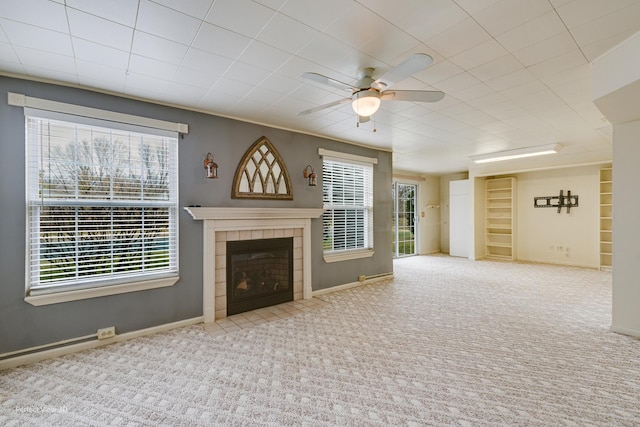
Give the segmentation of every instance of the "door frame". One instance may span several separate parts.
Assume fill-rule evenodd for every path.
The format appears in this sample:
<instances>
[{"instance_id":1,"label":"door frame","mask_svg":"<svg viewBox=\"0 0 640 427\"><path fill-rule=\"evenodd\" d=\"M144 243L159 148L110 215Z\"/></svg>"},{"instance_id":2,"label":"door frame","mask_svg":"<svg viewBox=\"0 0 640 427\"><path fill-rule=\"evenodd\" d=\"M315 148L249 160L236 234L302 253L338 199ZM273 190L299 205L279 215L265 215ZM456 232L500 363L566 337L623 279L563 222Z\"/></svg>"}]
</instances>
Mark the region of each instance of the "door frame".
<instances>
[{"instance_id":1,"label":"door frame","mask_svg":"<svg viewBox=\"0 0 640 427\"><path fill-rule=\"evenodd\" d=\"M419 243L418 239L419 233L419 222L418 209L419 203L418 198L420 189L419 184L415 183L403 182L395 179L392 184L393 214L392 212L393 235L392 239L393 243L393 258L398 258L408 256L413 256L419 253ZM413 238L409 240L403 240L402 242L413 242L413 253L407 254L400 254L399 251L400 242L399 237L400 232L399 219L399 200L398 196L399 192L399 186L409 186L413 187Z\"/></svg>"}]
</instances>

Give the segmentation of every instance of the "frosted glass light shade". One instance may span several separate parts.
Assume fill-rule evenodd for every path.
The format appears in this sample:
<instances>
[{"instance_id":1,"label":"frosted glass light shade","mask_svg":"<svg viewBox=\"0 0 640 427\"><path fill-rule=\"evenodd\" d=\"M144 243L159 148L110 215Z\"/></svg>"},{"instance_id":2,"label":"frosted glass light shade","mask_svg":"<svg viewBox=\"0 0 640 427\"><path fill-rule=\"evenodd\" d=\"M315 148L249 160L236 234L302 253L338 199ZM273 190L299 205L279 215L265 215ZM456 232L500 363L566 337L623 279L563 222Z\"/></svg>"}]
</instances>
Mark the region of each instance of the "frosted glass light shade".
<instances>
[{"instance_id":1,"label":"frosted glass light shade","mask_svg":"<svg viewBox=\"0 0 640 427\"><path fill-rule=\"evenodd\" d=\"M364 90L354 94L352 98L352 108L359 116L368 117L372 115L379 109L381 101L380 100L380 93L374 90Z\"/></svg>"}]
</instances>

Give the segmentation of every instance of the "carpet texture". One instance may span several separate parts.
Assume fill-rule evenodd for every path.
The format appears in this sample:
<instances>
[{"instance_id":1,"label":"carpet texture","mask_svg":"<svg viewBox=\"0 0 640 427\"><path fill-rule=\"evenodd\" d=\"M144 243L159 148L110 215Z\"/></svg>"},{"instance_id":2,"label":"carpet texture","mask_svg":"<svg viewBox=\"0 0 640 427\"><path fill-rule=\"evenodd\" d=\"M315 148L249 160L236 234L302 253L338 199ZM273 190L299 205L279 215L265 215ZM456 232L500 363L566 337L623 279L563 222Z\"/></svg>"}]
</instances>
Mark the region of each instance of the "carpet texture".
<instances>
[{"instance_id":1,"label":"carpet texture","mask_svg":"<svg viewBox=\"0 0 640 427\"><path fill-rule=\"evenodd\" d=\"M475 261L441 255L395 260L395 279L320 296L328 303L320 308L284 319L216 336L209 335L201 324L0 372L0 426L46 425L253 426L307 425L312 426L496 426L640 426L640 340L608 332L611 320L611 273L589 269L511 262Z\"/></svg>"}]
</instances>

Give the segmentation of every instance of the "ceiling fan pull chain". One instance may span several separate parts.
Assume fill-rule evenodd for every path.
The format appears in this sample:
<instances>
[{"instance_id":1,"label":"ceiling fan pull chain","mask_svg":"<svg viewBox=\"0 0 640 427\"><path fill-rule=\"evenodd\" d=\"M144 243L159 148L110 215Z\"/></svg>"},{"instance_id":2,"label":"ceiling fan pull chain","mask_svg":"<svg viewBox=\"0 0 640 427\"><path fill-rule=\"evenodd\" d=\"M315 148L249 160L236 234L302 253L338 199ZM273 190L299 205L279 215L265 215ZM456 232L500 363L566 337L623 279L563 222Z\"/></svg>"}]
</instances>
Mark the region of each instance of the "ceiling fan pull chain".
<instances>
[{"instance_id":1,"label":"ceiling fan pull chain","mask_svg":"<svg viewBox=\"0 0 640 427\"><path fill-rule=\"evenodd\" d=\"M376 119L374 114L373 119L373 131L374 133L377 132L376 123Z\"/></svg>"}]
</instances>

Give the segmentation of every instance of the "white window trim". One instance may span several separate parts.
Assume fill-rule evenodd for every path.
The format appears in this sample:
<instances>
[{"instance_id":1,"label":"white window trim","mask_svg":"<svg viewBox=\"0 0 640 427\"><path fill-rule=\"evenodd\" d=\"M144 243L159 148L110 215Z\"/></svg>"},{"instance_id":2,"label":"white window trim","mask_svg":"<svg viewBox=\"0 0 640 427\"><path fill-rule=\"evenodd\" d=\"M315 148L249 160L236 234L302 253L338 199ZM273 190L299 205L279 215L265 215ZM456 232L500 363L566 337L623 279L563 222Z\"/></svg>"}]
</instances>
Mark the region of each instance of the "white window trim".
<instances>
[{"instance_id":1,"label":"white window trim","mask_svg":"<svg viewBox=\"0 0 640 427\"><path fill-rule=\"evenodd\" d=\"M155 129L186 134L188 133L188 125L121 113L43 99L8 92L8 105L22 107L26 110L37 109L56 113L60 113L145 127ZM147 280L137 280L133 279L129 282L113 285L55 292L55 293L25 296L24 301L34 306L41 306L100 297L173 286L181 278L177 275ZM25 292L29 292L28 276L25 270L25 279L27 284Z\"/></svg>"},{"instance_id":2,"label":"white window trim","mask_svg":"<svg viewBox=\"0 0 640 427\"><path fill-rule=\"evenodd\" d=\"M376 251L373 248L369 249L363 249L333 252L323 252L323 260L327 263L339 262L373 257ZM367 164L378 165L378 159L376 158L368 157L346 153L329 150L323 148L319 148L318 151L319 156L337 159L354 161Z\"/></svg>"},{"instance_id":3,"label":"white window trim","mask_svg":"<svg viewBox=\"0 0 640 427\"><path fill-rule=\"evenodd\" d=\"M372 257L376 252L372 249L367 249L365 250L356 250L340 252L332 253L327 253L323 254L323 258L326 263L340 262L343 261L358 259L368 258Z\"/></svg>"},{"instance_id":4,"label":"white window trim","mask_svg":"<svg viewBox=\"0 0 640 427\"><path fill-rule=\"evenodd\" d=\"M140 126L149 128L160 129L184 134L188 134L188 124L177 123L145 117L82 106L38 98L31 97L21 94L8 92L8 105L42 110L66 114L103 120Z\"/></svg>"},{"instance_id":5,"label":"white window trim","mask_svg":"<svg viewBox=\"0 0 640 427\"><path fill-rule=\"evenodd\" d=\"M318 151L319 156L332 157L338 159L356 161L363 163L374 164L378 164L378 159L376 158L368 157L346 153L329 150L323 148L319 148Z\"/></svg>"},{"instance_id":6,"label":"white window trim","mask_svg":"<svg viewBox=\"0 0 640 427\"><path fill-rule=\"evenodd\" d=\"M34 306L40 306L87 299L100 297L159 288L172 286L179 280L180 276L173 276L165 278L134 282L108 286L66 291L62 291L54 293L34 296L27 296L23 299L28 303Z\"/></svg>"}]
</instances>

